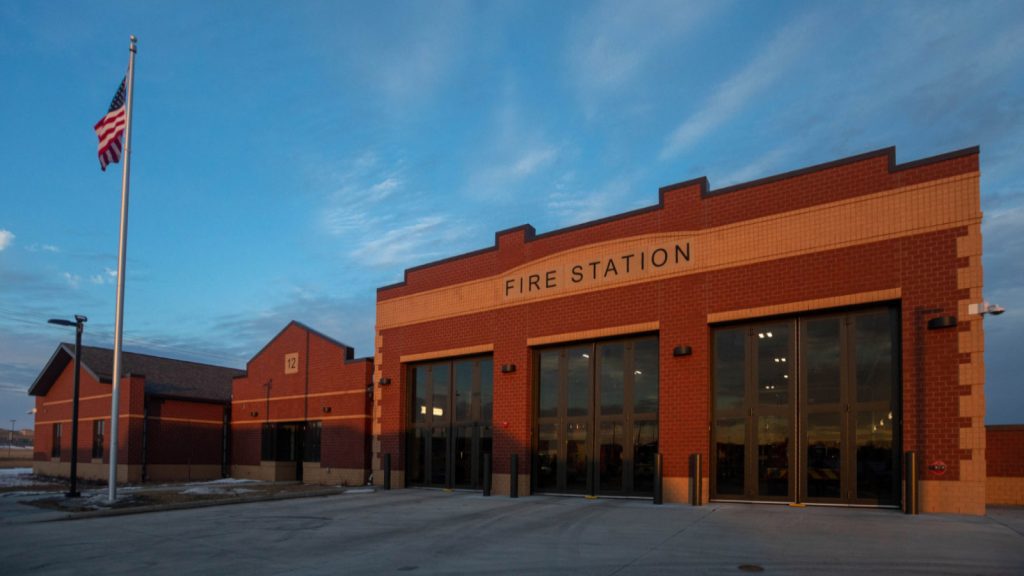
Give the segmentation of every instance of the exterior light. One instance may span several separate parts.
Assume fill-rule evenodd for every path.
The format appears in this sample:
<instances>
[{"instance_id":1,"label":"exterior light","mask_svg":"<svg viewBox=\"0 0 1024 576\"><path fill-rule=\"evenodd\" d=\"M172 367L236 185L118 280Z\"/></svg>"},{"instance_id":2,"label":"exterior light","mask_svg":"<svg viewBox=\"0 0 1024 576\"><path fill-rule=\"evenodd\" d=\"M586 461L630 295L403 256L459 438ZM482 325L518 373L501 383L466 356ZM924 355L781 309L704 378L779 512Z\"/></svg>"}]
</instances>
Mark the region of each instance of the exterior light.
<instances>
[{"instance_id":1,"label":"exterior light","mask_svg":"<svg viewBox=\"0 0 1024 576\"><path fill-rule=\"evenodd\" d=\"M987 314L995 315L999 315L1005 312L1005 308L998 305L992 304L985 299L983 302L969 305L969 314L975 314L983 316Z\"/></svg>"},{"instance_id":2,"label":"exterior light","mask_svg":"<svg viewBox=\"0 0 1024 576\"><path fill-rule=\"evenodd\" d=\"M72 498L80 497L77 487L78 434L79 422L79 399L81 355L81 341L85 323L88 319L83 315L75 315L75 321L60 319L50 319L47 323L63 326L72 326L76 327L75 359L72 411L72 430L71 463L70 472L71 480L69 492L65 493L67 497ZM118 439L114 438L113 443L115 447Z\"/></svg>"}]
</instances>

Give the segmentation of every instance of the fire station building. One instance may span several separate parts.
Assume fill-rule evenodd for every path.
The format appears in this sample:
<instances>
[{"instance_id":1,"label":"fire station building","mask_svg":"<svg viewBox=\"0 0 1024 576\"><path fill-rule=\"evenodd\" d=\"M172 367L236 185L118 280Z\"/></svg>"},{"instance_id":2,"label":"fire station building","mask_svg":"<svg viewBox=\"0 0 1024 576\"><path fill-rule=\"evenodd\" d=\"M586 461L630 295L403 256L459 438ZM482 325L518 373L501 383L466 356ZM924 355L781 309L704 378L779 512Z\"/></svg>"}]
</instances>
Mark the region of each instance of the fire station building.
<instances>
[{"instance_id":1,"label":"fire station building","mask_svg":"<svg viewBox=\"0 0 1024 576\"><path fill-rule=\"evenodd\" d=\"M374 481L381 485L388 461L392 486L480 487L488 459L495 493L554 494L652 498L659 483L666 502L740 501L900 507L905 498L905 453L914 452L921 511L984 514L986 478L984 410L983 317L970 311L982 298L982 251L978 148L972 148L899 165L891 148L717 190L702 178L662 188L655 206L539 235L528 225L496 233L495 246L406 270L404 282L378 289L372 429ZM236 383L235 413L252 414L253 425L264 425L263 376L254 377L251 365L245 408ZM287 350L304 351L301 337Z\"/></svg>"},{"instance_id":2,"label":"fire station building","mask_svg":"<svg viewBox=\"0 0 1024 576\"><path fill-rule=\"evenodd\" d=\"M369 421L372 363L370 358L354 359L353 349L303 324L292 321L248 362L246 373L234 379L232 390L231 428L232 454L232 477L267 480L294 480L317 484L365 485L369 475Z\"/></svg>"},{"instance_id":3,"label":"fire station building","mask_svg":"<svg viewBox=\"0 0 1024 576\"><path fill-rule=\"evenodd\" d=\"M119 440L113 443L110 435L113 350L83 345L81 350L80 409L78 428L77 476L90 479L105 479L109 477L110 450L117 445L117 478L118 482L210 480L226 476L229 467L227 443L232 378L242 373L235 369L122 351L124 373L119 388ZM59 346L29 389L29 394L36 397L34 473L51 476L70 476L72 447L74 362L75 345L66 343Z\"/></svg>"}]
</instances>

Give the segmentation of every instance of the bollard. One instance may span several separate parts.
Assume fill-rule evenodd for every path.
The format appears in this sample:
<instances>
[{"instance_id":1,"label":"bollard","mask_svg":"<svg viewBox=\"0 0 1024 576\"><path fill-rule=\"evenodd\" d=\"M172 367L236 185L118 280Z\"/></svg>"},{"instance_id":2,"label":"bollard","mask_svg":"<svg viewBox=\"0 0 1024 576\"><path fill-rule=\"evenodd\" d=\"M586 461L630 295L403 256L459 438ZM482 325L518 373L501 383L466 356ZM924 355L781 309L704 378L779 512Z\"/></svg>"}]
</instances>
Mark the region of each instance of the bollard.
<instances>
[{"instance_id":1,"label":"bollard","mask_svg":"<svg viewBox=\"0 0 1024 576\"><path fill-rule=\"evenodd\" d=\"M702 506L702 457L700 453L691 454L691 488L690 503L694 506Z\"/></svg>"},{"instance_id":2,"label":"bollard","mask_svg":"<svg viewBox=\"0 0 1024 576\"><path fill-rule=\"evenodd\" d=\"M905 452L905 464L904 475L905 485L904 496L905 500L904 513L915 515L919 513L918 508L918 484L917 479L918 473L916 453L912 451Z\"/></svg>"},{"instance_id":3,"label":"bollard","mask_svg":"<svg viewBox=\"0 0 1024 576\"><path fill-rule=\"evenodd\" d=\"M483 496L491 496L491 453L483 453Z\"/></svg>"},{"instance_id":4,"label":"bollard","mask_svg":"<svg viewBox=\"0 0 1024 576\"><path fill-rule=\"evenodd\" d=\"M392 454L388 453L384 454L383 487L384 490L391 490L391 455Z\"/></svg>"},{"instance_id":5,"label":"bollard","mask_svg":"<svg viewBox=\"0 0 1024 576\"><path fill-rule=\"evenodd\" d=\"M510 474L510 498L518 498L518 455L513 453L511 457Z\"/></svg>"},{"instance_id":6,"label":"bollard","mask_svg":"<svg viewBox=\"0 0 1024 576\"><path fill-rule=\"evenodd\" d=\"M659 505L663 504L662 466L662 455L656 452L655 456L654 477L653 481L654 497L654 504Z\"/></svg>"}]
</instances>

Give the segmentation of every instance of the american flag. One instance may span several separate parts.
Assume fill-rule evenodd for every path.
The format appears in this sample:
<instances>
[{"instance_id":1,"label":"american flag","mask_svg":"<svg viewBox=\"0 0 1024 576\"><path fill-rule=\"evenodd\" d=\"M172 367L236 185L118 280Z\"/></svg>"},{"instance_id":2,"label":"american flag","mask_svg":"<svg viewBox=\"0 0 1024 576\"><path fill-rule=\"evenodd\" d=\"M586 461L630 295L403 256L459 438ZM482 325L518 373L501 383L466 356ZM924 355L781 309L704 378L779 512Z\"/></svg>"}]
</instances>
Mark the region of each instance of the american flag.
<instances>
[{"instance_id":1,"label":"american flag","mask_svg":"<svg viewBox=\"0 0 1024 576\"><path fill-rule=\"evenodd\" d=\"M120 162L122 148L122 136L124 132L126 123L126 114L125 101L126 95L125 80L123 79L106 115L95 124L94 129L99 139L98 154L101 170L105 171L108 164Z\"/></svg>"}]
</instances>

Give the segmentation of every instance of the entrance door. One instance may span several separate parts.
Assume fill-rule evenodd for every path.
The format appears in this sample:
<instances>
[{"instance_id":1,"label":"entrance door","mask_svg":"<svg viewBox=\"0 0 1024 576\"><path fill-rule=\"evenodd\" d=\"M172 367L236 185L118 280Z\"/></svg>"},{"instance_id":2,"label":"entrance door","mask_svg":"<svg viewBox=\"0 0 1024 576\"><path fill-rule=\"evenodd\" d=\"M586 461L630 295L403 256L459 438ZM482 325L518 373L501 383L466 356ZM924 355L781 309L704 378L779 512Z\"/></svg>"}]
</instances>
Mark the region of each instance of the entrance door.
<instances>
[{"instance_id":1,"label":"entrance door","mask_svg":"<svg viewBox=\"0 0 1024 576\"><path fill-rule=\"evenodd\" d=\"M801 371L802 381L806 383L801 393L800 406L806 417L802 438L806 453L806 469L801 476L800 495L807 502L871 504L898 504L898 414L896 410L898 386L897 338L895 314L886 310L801 320L801 355L805 360Z\"/></svg>"},{"instance_id":2,"label":"entrance door","mask_svg":"<svg viewBox=\"0 0 1024 576\"><path fill-rule=\"evenodd\" d=\"M410 485L433 486L451 488L481 488L483 480L483 455L491 453L492 435L491 427L493 396L493 361L489 356L429 363L415 366L412 371L410 423L408 442L408 481Z\"/></svg>"},{"instance_id":3,"label":"entrance door","mask_svg":"<svg viewBox=\"0 0 1024 576\"><path fill-rule=\"evenodd\" d=\"M261 460L264 461L290 464L287 468L275 469L274 480L303 480L303 465L305 449L304 442L306 430L306 422L284 422L284 423L263 424L262 435Z\"/></svg>"},{"instance_id":4,"label":"entrance door","mask_svg":"<svg viewBox=\"0 0 1024 576\"><path fill-rule=\"evenodd\" d=\"M658 440L658 339L652 336L634 339L591 343L542 350L537 353L536 394L536 448L533 466L533 490L537 492L570 493L594 495L648 496L653 494L654 463Z\"/></svg>"},{"instance_id":5,"label":"entrance door","mask_svg":"<svg viewBox=\"0 0 1024 576\"><path fill-rule=\"evenodd\" d=\"M719 499L802 501L819 503L892 505L898 503L898 319L895 309L876 309L720 328L714 331L712 454L712 496Z\"/></svg>"}]
</instances>

